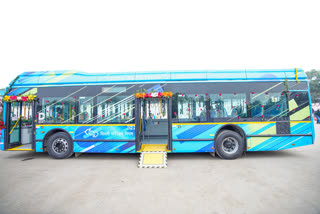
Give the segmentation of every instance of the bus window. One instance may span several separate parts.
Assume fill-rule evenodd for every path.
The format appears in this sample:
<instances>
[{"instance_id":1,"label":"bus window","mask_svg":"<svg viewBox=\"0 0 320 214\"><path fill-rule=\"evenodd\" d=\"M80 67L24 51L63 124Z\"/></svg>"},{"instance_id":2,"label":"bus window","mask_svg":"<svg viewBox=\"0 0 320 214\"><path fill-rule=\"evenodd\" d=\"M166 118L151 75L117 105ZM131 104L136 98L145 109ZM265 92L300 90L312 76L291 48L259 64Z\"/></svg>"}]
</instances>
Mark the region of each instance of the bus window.
<instances>
[{"instance_id":1,"label":"bus window","mask_svg":"<svg viewBox=\"0 0 320 214\"><path fill-rule=\"evenodd\" d=\"M250 97L250 105L251 117L274 117L272 118L281 117L287 117L288 113L287 100L287 96L285 92L274 93L262 92L263 93L252 94L251 92Z\"/></svg>"},{"instance_id":2,"label":"bus window","mask_svg":"<svg viewBox=\"0 0 320 214\"><path fill-rule=\"evenodd\" d=\"M134 123L134 119L133 115L134 111L134 106L133 102L134 100L134 96L115 96L109 95L111 96L98 96L97 99L97 122L100 123Z\"/></svg>"},{"instance_id":3,"label":"bus window","mask_svg":"<svg viewBox=\"0 0 320 214\"><path fill-rule=\"evenodd\" d=\"M243 118L247 117L246 96L246 94L242 93L236 94L238 93L233 93L235 94L211 94L210 97L210 119L215 118L219 118L228 117L232 118L239 117Z\"/></svg>"},{"instance_id":4,"label":"bus window","mask_svg":"<svg viewBox=\"0 0 320 214\"><path fill-rule=\"evenodd\" d=\"M42 111L41 109L39 113L44 113L44 117L41 121L39 117L39 123L74 123L76 114L75 105L75 99L71 98L55 97L52 97L48 98L43 98L42 101Z\"/></svg>"},{"instance_id":5,"label":"bus window","mask_svg":"<svg viewBox=\"0 0 320 214\"><path fill-rule=\"evenodd\" d=\"M206 121L206 98L204 94L179 94L178 97L178 120L187 122L188 121Z\"/></svg>"},{"instance_id":6,"label":"bus window","mask_svg":"<svg viewBox=\"0 0 320 214\"><path fill-rule=\"evenodd\" d=\"M82 96L84 97L79 97L79 103L78 122L81 123L92 123L93 121L93 98L91 97L86 97Z\"/></svg>"},{"instance_id":7,"label":"bus window","mask_svg":"<svg viewBox=\"0 0 320 214\"><path fill-rule=\"evenodd\" d=\"M304 120L310 120L310 107L308 95L308 92L291 92L290 94L288 103L289 103L290 120L295 120L299 121Z\"/></svg>"}]
</instances>

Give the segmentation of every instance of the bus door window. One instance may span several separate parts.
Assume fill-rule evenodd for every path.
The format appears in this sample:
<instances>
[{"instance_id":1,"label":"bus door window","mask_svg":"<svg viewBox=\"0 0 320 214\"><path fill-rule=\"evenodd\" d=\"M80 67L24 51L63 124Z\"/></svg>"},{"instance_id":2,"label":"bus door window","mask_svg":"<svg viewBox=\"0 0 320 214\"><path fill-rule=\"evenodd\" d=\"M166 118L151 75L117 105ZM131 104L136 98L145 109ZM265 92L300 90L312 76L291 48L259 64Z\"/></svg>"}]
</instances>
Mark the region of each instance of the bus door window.
<instances>
[{"instance_id":1,"label":"bus door window","mask_svg":"<svg viewBox=\"0 0 320 214\"><path fill-rule=\"evenodd\" d=\"M167 119L167 101L164 99L153 99L151 100L147 100L146 103L146 110L147 118L150 119Z\"/></svg>"},{"instance_id":2,"label":"bus door window","mask_svg":"<svg viewBox=\"0 0 320 214\"><path fill-rule=\"evenodd\" d=\"M11 113L10 128L9 133L10 131L10 143L19 143L20 137L19 138L20 128L20 124L19 122L21 118L20 115L21 117L20 107L21 103L19 102L12 102L11 105Z\"/></svg>"},{"instance_id":3,"label":"bus door window","mask_svg":"<svg viewBox=\"0 0 320 214\"><path fill-rule=\"evenodd\" d=\"M21 144L27 144L32 143L32 103L28 102L22 102L21 105L21 127Z\"/></svg>"}]
</instances>

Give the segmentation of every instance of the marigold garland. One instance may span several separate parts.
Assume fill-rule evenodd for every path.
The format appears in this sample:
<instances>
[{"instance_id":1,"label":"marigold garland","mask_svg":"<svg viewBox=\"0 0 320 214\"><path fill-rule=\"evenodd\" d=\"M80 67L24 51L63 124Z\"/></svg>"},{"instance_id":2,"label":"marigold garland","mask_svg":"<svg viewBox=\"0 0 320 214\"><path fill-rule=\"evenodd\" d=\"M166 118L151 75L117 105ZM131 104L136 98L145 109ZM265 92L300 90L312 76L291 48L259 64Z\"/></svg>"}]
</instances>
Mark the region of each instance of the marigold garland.
<instances>
[{"instance_id":1,"label":"marigold garland","mask_svg":"<svg viewBox=\"0 0 320 214\"><path fill-rule=\"evenodd\" d=\"M7 96L7 95L3 97L3 101L6 102L15 102L20 101L24 102L36 100L34 99L38 96L34 95L22 96Z\"/></svg>"},{"instance_id":2,"label":"marigold garland","mask_svg":"<svg viewBox=\"0 0 320 214\"><path fill-rule=\"evenodd\" d=\"M136 98L151 98L155 97L157 98L172 97L172 92L170 91L168 92L164 92L160 93L162 92L154 93L137 93L135 94Z\"/></svg>"}]
</instances>

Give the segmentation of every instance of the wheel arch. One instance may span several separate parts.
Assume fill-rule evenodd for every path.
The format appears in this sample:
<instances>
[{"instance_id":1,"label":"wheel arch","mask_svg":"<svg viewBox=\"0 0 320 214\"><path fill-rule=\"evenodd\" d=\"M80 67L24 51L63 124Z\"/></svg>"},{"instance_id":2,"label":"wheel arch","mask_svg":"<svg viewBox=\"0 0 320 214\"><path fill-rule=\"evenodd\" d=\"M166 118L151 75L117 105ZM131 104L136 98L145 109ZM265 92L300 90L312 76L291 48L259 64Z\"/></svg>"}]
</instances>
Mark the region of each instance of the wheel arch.
<instances>
[{"instance_id":1,"label":"wheel arch","mask_svg":"<svg viewBox=\"0 0 320 214\"><path fill-rule=\"evenodd\" d=\"M216 133L214 138L214 142L216 142L216 139L221 132L225 130L228 130L236 132L243 138L244 142L244 147L245 145L244 151L247 151L247 138L246 134L243 129L239 126L235 124L227 124L225 125L224 125L218 129Z\"/></svg>"},{"instance_id":2,"label":"wheel arch","mask_svg":"<svg viewBox=\"0 0 320 214\"><path fill-rule=\"evenodd\" d=\"M47 148L47 142L50 137L55 134L59 132L63 132L67 134L70 138L71 140L73 139L71 135L64 129L60 128L56 128L52 129L48 132L46 134L43 141L43 147L45 151Z\"/></svg>"}]
</instances>

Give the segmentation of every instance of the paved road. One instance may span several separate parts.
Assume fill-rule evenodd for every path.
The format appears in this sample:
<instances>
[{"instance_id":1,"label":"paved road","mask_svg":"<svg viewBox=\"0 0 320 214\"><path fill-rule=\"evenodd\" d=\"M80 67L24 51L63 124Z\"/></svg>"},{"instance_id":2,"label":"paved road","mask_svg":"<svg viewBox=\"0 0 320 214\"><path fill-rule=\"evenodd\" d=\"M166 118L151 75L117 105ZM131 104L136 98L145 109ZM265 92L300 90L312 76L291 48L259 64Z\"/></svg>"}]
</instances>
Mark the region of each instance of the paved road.
<instances>
[{"instance_id":1,"label":"paved road","mask_svg":"<svg viewBox=\"0 0 320 214\"><path fill-rule=\"evenodd\" d=\"M169 163L167 169L137 169L138 154L123 155L119 154L85 154L79 157L66 160L53 160L46 154L27 152L0 152L0 214L15 214L24 213L41 214L50 213L54 214L75 213L172 213L300 213L320 213L320 144L282 151L248 153L245 157L231 161L222 160L218 158L213 158L207 154L168 154ZM320 141L319 130L315 141Z\"/></svg>"}]
</instances>

